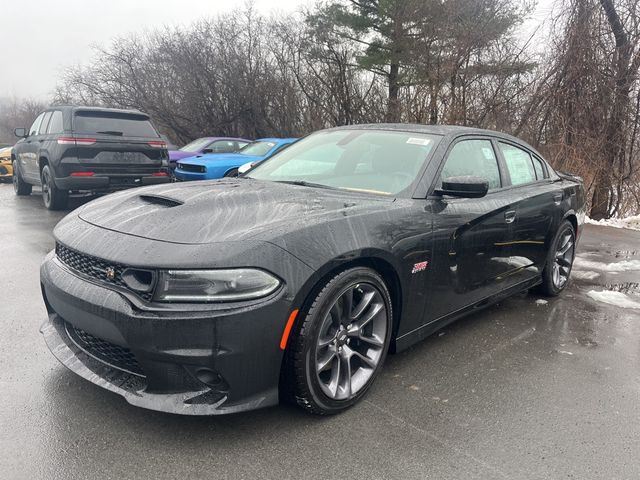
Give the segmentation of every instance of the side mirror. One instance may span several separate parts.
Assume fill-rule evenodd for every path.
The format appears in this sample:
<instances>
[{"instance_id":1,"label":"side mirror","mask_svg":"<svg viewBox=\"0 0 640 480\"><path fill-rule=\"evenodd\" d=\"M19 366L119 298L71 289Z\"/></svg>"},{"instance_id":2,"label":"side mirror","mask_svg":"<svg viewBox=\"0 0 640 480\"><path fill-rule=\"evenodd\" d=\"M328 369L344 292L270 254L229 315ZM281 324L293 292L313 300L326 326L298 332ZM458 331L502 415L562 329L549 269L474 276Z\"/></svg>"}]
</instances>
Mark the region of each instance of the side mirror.
<instances>
[{"instance_id":1,"label":"side mirror","mask_svg":"<svg viewBox=\"0 0 640 480\"><path fill-rule=\"evenodd\" d=\"M457 177L448 177L443 180L441 189L437 189L434 193L438 195L447 195L465 198L479 198L483 197L487 194L489 186L488 181L482 177L470 176L461 176Z\"/></svg>"},{"instance_id":2,"label":"side mirror","mask_svg":"<svg viewBox=\"0 0 640 480\"><path fill-rule=\"evenodd\" d=\"M28 134L26 128L15 128L14 131L15 136L20 138L24 138L28 137Z\"/></svg>"},{"instance_id":3,"label":"side mirror","mask_svg":"<svg viewBox=\"0 0 640 480\"><path fill-rule=\"evenodd\" d=\"M202 151L203 154L206 154L213 153L213 149L211 148L204 148Z\"/></svg>"}]
</instances>

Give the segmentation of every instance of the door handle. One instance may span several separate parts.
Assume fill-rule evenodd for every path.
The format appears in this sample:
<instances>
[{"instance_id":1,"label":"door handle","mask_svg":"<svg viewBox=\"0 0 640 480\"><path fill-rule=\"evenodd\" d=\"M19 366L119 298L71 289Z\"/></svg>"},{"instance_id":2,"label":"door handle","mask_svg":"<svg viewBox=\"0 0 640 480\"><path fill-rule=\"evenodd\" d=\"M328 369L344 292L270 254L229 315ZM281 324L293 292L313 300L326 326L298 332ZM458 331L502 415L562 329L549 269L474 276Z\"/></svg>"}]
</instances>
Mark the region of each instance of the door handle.
<instances>
[{"instance_id":1,"label":"door handle","mask_svg":"<svg viewBox=\"0 0 640 480\"><path fill-rule=\"evenodd\" d=\"M560 204L563 199L563 194L561 193L556 193L558 194L554 194L553 199L554 197L554 202L556 205L560 205Z\"/></svg>"},{"instance_id":2,"label":"door handle","mask_svg":"<svg viewBox=\"0 0 640 480\"><path fill-rule=\"evenodd\" d=\"M516 211L512 210L510 211L505 212L505 222L509 224L513 223L516 217Z\"/></svg>"}]
</instances>

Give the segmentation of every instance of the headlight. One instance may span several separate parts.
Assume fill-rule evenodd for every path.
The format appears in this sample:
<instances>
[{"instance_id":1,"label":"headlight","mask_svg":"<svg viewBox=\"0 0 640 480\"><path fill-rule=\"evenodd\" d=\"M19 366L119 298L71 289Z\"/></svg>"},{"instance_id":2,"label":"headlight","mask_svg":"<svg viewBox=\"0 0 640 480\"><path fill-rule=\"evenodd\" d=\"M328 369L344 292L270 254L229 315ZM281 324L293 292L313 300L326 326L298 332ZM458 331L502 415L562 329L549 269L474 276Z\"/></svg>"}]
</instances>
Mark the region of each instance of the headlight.
<instances>
[{"instance_id":1,"label":"headlight","mask_svg":"<svg viewBox=\"0 0 640 480\"><path fill-rule=\"evenodd\" d=\"M240 269L214 270L172 270L160 272L156 289L155 300L162 302L216 302L249 300L265 296L275 291L280 286L280 281L274 276L264 271L256 269Z\"/></svg>"}]
</instances>

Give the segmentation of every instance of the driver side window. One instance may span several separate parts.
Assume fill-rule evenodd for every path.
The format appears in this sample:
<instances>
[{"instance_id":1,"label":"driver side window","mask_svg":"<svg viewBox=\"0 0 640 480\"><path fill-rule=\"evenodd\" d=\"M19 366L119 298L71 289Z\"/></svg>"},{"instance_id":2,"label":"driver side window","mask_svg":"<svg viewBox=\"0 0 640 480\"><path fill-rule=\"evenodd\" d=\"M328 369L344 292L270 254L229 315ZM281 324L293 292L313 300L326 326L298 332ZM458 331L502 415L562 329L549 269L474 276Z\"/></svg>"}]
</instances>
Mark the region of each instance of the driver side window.
<instances>
[{"instance_id":1,"label":"driver side window","mask_svg":"<svg viewBox=\"0 0 640 480\"><path fill-rule=\"evenodd\" d=\"M29 136L31 136L36 135L38 131L43 118L45 114L46 113L41 113L36 119L33 123L29 131Z\"/></svg>"},{"instance_id":2,"label":"driver side window","mask_svg":"<svg viewBox=\"0 0 640 480\"><path fill-rule=\"evenodd\" d=\"M443 179L450 177L465 176L474 176L483 178L487 180L489 184L489 190L500 188L501 184L500 173L496 156L492 144L490 140L477 140L463 140L455 144L449 153L440 176L440 184Z\"/></svg>"}]
</instances>

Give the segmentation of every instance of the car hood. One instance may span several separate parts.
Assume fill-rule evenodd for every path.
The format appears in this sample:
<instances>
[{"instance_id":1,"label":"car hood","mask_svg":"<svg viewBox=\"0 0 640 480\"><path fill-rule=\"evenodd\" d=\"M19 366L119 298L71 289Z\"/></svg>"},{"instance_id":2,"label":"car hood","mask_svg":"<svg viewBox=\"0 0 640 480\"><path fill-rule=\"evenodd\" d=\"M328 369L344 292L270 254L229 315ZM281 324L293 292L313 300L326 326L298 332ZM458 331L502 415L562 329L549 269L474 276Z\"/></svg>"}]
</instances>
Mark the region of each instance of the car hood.
<instances>
[{"instance_id":1,"label":"car hood","mask_svg":"<svg viewBox=\"0 0 640 480\"><path fill-rule=\"evenodd\" d=\"M316 188L248 179L225 179L221 180L162 185L125 191L96 200L81 208L78 214L81 219L93 225L122 233L155 240L184 244L201 244L249 239L267 241L274 241L292 231L310 226L322 228L324 222L353 215L387 210L393 198L343 191Z\"/></svg>"},{"instance_id":2,"label":"car hood","mask_svg":"<svg viewBox=\"0 0 640 480\"><path fill-rule=\"evenodd\" d=\"M200 165L205 166L212 162L230 161L246 163L264 158L260 156L237 154L238 153L226 154L217 153L219 154L206 154L189 157L182 163L187 163L191 165Z\"/></svg>"}]
</instances>

